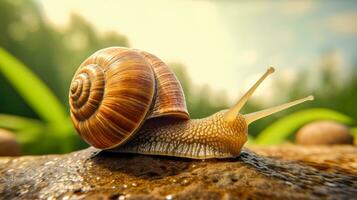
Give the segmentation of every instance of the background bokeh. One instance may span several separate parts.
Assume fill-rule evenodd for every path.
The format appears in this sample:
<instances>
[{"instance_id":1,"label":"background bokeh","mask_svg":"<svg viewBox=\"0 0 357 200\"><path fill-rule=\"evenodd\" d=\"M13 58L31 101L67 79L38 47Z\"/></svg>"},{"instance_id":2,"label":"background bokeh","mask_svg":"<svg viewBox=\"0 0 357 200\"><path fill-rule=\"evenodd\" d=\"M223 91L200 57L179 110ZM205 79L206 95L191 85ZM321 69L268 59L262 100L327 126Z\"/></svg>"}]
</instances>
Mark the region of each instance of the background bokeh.
<instances>
[{"instance_id":1,"label":"background bokeh","mask_svg":"<svg viewBox=\"0 0 357 200\"><path fill-rule=\"evenodd\" d=\"M267 66L275 66L277 71L257 92L244 109L243 113L251 112L312 94L316 100L258 121L249 128L252 141L273 124L289 131L289 136L284 137L284 141L290 141L295 130L305 121L300 119L316 120L310 113L318 114L317 118L330 118L344 123L353 128L357 117L357 1L254 1L250 2L234 1L165 1L161 0L145 1L37 1L0 0L0 47L2 51L0 61L0 128L5 128L15 133L23 148L25 154L62 153L86 147L75 132L70 121L67 96L71 78L79 64L95 51L108 46L124 46L146 50L158 56L173 68L181 82L184 89L190 114L194 118L204 117L233 104L253 83L265 70ZM33 76L41 84L48 87L49 99L42 96L44 92L27 80ZM309 111L293 117L290 124L278 122L296 111ZM12 59L19 61L30 73L22 73L10 63ZM266 143L278 143L277 139ZM24 76L17 79L12 76ZM50 105L57 105L56 109Z\"/></svg>"}]
</instances>

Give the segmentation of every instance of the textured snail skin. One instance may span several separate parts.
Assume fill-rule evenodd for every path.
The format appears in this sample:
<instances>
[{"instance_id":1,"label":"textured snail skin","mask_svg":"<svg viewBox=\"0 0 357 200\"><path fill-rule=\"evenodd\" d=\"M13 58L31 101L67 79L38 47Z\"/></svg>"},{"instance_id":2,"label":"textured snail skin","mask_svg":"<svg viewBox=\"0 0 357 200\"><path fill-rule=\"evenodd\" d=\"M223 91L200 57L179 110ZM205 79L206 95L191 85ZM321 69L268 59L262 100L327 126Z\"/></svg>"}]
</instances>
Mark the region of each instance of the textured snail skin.
<instances>
[{"instance_id":1,"label":"textured snail skin","mask_svg":"<svg viewBox=\"0 0 357 200\"><path fill-rule=\"evenodd\" d=\"M192 158L196 159L221 158L233 157L238 156L244 143L247 141L247 135L248 127L242 115L237 116L237 120L234 121L234 124L230 124L223 119L223 115L225 111L221 111L209 117L201 119L181 120L170 118L160 118L148 120L141 128L137 134L129 141L125 144L112 150L117 152L136 153L142 154L163 155Z\"/></svg>"}]
</instances>

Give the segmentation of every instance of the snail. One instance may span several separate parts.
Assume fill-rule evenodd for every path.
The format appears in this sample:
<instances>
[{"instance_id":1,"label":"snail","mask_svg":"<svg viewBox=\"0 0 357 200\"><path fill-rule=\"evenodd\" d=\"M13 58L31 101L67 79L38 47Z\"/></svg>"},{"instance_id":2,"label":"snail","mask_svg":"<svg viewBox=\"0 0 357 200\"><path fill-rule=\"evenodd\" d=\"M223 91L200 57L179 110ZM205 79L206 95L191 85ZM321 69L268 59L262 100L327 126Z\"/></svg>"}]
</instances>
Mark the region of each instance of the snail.
<instances>
[{"instance_id":1,"label":"snail","mask_svg":"<svg viewBox=\"0 0 357 200\"><path fill-rule=\"evenodd\" d=\"M275 71L271 66L258 81L246 92L236 104L229 109L220 111L208 117L201 119L191 119L187 110L183 91L179 82L174 74L166 64L154 55L140 50L118 47L109 47L96 52L84 61L77 70L71 83L69 94L69 101L71 118L75 128L79 134L88 144L100 149L118 152L183 157L195 159L222 158L235 157L239 155L242 147L247 140L248 125L257 120L308 100L313 100L313 95L292 102L257 112L242 115L239 112L256 89L267 76Z\"/></svg>"}]
</instances>

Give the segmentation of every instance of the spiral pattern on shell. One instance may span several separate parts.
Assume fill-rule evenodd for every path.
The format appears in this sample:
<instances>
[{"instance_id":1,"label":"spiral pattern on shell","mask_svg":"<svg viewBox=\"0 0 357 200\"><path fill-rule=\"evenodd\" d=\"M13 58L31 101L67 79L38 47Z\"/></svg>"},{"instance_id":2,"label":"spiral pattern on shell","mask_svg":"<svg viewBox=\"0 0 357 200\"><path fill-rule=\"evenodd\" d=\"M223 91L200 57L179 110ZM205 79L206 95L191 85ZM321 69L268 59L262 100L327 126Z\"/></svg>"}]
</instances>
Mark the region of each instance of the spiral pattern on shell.
<instances>
[{"instance_id":1,"label":"spiral pattern on shell","mask_svg":"<svg viewBox=\"0 0 357 200\"><path fill-rule=\"evenodd\" d=\"M103 49L98 51L84 61L75 74L70 87L69 96L69 101L72 120L77 131L84 140L91 145L97 148L104 149L110 149L122 144L129 140L137 131L147 118L169 115L187 119L188 115L182 89L179 83L174 75L162 61L150 54L131 49L116 47ZM156 77L162 77L159 81ZM154 95L160 95L156 98Z\"/></svg>"},{"instance_id":2,"label":"spiral pattern on shell","mask_svg":"<svg viewBox=\"0 0 357 200\"><path fill-rule=\"evenodd\" d=\"M80 69L76 77L72 83L70 91L71 104L70 104L72 112L76 119L80 121L87 119L93 115L99 106L102 100L105 86L104 73L102 69L96 65L88 65Z\"/></svg>"}]
</instances>

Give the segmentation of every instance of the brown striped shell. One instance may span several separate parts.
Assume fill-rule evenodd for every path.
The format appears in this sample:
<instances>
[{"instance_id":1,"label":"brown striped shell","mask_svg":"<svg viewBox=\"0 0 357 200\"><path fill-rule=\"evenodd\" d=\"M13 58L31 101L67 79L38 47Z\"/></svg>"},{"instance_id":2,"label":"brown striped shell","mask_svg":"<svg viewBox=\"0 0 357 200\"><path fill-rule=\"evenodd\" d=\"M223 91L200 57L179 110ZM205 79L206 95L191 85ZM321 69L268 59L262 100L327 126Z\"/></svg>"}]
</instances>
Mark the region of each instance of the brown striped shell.
<instances>
[{"instance_id":1,"label":"brown striped shell","mask_svg":"<svg viewBox=\"0 0 357 200\"><path fill-rule=\"evenodd\" d=\"M72 120L77 131L84 140L91 145L97 148L104 149L110 149L118 146L124 143L135 134L146 119L163 116L167 116L185 119L189 119L184 96L181 85L173 73L164 62L155 56L146 52L132 49L117 47L111 47L98 51L84 61L75 74L70 87L69 100L71 115Z\"/></svg>"}]
</instances>

